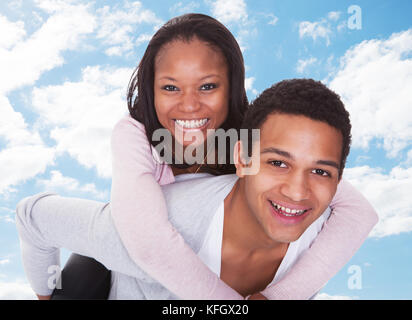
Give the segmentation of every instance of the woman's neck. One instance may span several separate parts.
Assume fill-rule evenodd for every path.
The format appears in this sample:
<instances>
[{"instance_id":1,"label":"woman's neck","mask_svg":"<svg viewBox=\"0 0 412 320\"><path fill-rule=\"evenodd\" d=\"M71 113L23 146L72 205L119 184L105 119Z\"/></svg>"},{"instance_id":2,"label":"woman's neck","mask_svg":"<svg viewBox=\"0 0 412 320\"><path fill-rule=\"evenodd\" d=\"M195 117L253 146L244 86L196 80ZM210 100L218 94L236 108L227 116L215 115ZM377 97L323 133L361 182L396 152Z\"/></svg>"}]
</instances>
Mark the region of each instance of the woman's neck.
<instances>
[{"instance_id":1,"label":"woman's neck","mask_svg":"<svg viewBox=\"0 0 412 320\"><path fill-rule=\"evenodd\" d=\"M182 174L195 173L199 173L203 172L202 170L202 166L198 164L196 164L186 168L177 168L172 166L172 171L175 177L176 176Z\"/></svg>"}]
</instances>

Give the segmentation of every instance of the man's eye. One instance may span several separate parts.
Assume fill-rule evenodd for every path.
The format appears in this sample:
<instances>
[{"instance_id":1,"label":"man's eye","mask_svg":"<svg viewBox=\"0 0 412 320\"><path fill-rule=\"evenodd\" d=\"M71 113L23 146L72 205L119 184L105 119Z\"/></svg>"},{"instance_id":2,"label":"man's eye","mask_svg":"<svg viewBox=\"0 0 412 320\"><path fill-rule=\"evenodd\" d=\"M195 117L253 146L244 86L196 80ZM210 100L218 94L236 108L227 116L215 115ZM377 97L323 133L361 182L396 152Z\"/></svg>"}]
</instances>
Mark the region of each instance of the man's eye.
<instances>
[{"instance_id":1,"label":"man's eye","mask_svg":"<svg viewBox=\"0 0 412 320\"><path fill-rule=\"evenodd\" d=\"M278 167L285 168L287 167L285 163L281 161L277 160L273 160L269 162L272 165Z\"/></svg>"},{"instance_id":2,"label":"man's eye","mask_svg":"<svg viewBox=\"0 0 412 320\"><path fill-rule=\"evenodd\" d=\"M163 89L167 91L178 91L178 88L176 86L170 85L167 85L163 86Z\"/></svg>"},{"instance_id":3,"label":"man's eye","mask_svg":"<svg viewBox=\"0 0 412 320\"><path fill-rule=\"evenodd\" d=\"M315 169L311 172L321 176L327 177L331 177L331 174L328 172L324 170L320 169Z\"/></svg>"},{"instance_id":4,"label":"man's eye","mask_svg":"<svg viewBox=\"0 0 412 320\"><path fill-rule=\"evenodd\" d=\"M213 83L208 83L203 85L199 88L202 90L211 90L217 88L217 85Z\"/></svg>"}]
</instances>

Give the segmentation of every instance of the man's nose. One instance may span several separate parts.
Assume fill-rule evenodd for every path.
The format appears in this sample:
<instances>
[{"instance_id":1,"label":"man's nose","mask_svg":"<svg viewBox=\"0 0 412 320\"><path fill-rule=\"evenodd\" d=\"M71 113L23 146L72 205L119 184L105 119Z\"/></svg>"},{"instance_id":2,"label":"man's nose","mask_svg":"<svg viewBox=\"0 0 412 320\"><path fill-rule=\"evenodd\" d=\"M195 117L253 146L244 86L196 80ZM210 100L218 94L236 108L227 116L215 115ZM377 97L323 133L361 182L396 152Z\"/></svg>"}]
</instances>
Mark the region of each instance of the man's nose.
<instances>
[{"instance_id":1,"label":"man's nose","mask_svg":"<svg viewBox=\"0 0 412 320\"><path fill-rule=\"evenodd\" d=\"M296 202L308 199L309 195L309 187L307 179L303 173L295 172L297 173L290 174L284 184L282 185L281 190L282 194L287 197L291 200Z\"/></svg>"},{"instance_id":2,"label":"man's nose","mask_svg":"<svg viewBox=\"0 0 412 320\"><path fill-rule=\"evenodd\" d=\"M183 94L182 97L181 101L179 105L179 110L183 112L194 112L200 109L200 103L199 98L197 93L192 91L188 91Z\"/></svg>"}]
</instances>

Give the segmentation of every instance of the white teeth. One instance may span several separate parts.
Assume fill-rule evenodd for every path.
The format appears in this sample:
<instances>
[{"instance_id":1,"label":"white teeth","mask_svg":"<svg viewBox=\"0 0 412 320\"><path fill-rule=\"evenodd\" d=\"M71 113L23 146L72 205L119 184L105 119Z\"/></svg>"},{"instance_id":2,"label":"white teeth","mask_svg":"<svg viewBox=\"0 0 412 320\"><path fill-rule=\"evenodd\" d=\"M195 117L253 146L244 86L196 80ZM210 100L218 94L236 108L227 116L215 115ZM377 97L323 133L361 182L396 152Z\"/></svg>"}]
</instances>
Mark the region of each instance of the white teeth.
<instances>
[{"instance_id":1,"label":"white teeth","mask_svg":"<svg viewBox=\"0 0 412 320\"><path fill-rule=\"evenodd\" d=\"M208 120L207 118L203 118L205 119L195 120L180 120L176 119L175 122L181 127L190 129L197 128L204 126Z\"/></svg>"},{"instance_id":2,"label":"white teeth","mask_svg":"<svg viewBox=\"0 0 412 320\"><path fill-rule=\"evenodd\" d=\"M308 210L300 210L292 209L285 207L279 205L271 201L272 206L276 209L282 214L286 216L297 216L301 215L307 211Z\"/></svg>"}]
</instances>

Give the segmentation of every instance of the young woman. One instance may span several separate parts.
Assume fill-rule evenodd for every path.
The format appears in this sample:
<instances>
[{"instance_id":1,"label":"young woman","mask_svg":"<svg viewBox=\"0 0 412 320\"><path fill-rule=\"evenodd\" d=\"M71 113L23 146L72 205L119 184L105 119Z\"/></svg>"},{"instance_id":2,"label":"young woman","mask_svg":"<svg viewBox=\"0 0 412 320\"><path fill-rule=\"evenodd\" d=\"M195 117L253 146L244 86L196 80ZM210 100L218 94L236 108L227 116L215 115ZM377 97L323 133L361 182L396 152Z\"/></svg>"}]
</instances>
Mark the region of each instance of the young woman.
<instances>
[{"instance_id":1,"label":"young woman","mask_svg":"<svg viewBox=\"0 0 412 320\"><path fill-rule=\"evenodd\" d=\"M111 214L119 235L132 260L149 275L182 299L239 299L243 298L208 269L169 222L164 198L160 186L174 182L174 177L179 174L205 172L216 174L234 173L234 166L229 162L218 166L206 163L176 164L178 144L182 145L183 150L189 146L194 133L205 138L202 142L206 144L208 129L239 129L248 103L244 86L245 74L242 54L234 37L223 25L213 18L199 14L189 14L172 19L156 32L149 44L144 55L129 84L128 105L130 114L119 121L112 133L112 160L113 166L111 204ZM351 258L376 222L376 213L358 192L346 184L340 188L331 204L333 212L326 227L321 232L313 245L280 283L267 288L262 294L269 299L295 298L304 299L312 296ZM166 164L158 161L159 155L154 147L159 143L152 136L159 129L167 129L173 137L173 145L169 146L172 153L173 163ZM293 284L302 283L298 291ZM255 298L264 298L260 293ZM227 159L231 153L228 147ZM309 278L306 270L311 270Z\"/></svg>"}]
</instances>

